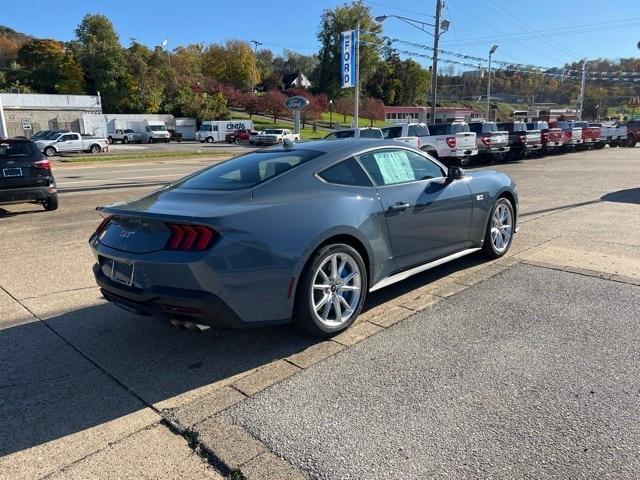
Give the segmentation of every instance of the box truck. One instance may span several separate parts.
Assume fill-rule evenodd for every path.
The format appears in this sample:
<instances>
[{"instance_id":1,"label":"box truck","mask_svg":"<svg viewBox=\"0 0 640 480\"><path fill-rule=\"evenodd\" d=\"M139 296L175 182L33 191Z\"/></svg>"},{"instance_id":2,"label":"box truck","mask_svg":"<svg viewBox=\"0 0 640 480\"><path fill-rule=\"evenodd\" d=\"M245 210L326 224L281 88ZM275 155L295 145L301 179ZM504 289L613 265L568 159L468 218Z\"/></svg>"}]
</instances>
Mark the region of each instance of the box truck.
<instances>
[{"instance_id":1,"label":"box truck","mask_svg":"<svg viewBox=\"0 0 640 480\"><path fill-rule=\"evenodd\" d=\"M222 121L203 121L199 129L196 133L196 139L202 143L206 142L211 143L221 141L225 141L226 134L239 130L253 130L253 122L250 120L224 120Z\"/></svg>"}]
</instances>

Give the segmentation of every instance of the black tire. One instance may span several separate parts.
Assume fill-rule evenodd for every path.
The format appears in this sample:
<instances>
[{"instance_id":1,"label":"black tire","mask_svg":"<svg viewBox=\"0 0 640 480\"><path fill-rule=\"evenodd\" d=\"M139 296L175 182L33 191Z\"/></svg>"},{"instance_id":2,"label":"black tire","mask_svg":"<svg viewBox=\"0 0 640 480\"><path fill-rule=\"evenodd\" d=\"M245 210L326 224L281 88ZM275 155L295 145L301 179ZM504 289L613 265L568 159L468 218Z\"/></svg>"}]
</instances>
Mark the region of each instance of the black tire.
<instances>
[{"instance_id":1,"label":"black tire","mask_svg":"<svg viewBox=\"0 0 640 480\"><path fill-rule=\"evenodd\" d=\"M636 137L632 134L630 135L629 135L627 139L626 146L632 148L636 146L637 141Z\"/></svg>"},{"instance_id":2,"label":"black tire","mask_svg":"<svg viewBox=\"0 0 640 480\"><path fill-rule=\"evenodd\" d=\"M53 211L57 209L59 205L57 195L56 195L49 197L43 202L43 206L46 211Z\"/></svg>"},{"instance_id":3,"label":"black tire","mask_svg":"<svg viewBox=\"0 0 640 480\"><path fill-rule=\"evenodd\" d=\"M102 149L99 145L95 144L92 144L90 148L90 153L95 154L100 153Z\"/></svg>"},{"instance_id":4,"label":"black tire","mask_svg":"<svg viewBox=\"0 0 640 480\"><path fill-rule=\"evenodd\" d=\"M108 142L109 144L113 144L114 142L113 138L110 135L108 138Z\"/></svg>"},{"instance_id":5,"label":"black tire","mask_svg":"<svg viewBox=\"0 0 640 480\"><path fill-rule=\"evenodd\" d=\"M215 140L211 137L207 137L206 142L209 143L213 143L214 141Z\"/></svg>"},{"instance_id":6,"label":"black tire","mask_svg":"<svg viewBox=\"0 0 640 480\"><path fill-rule=\"evenodd\" d=\"M55 156L56 152L55 148L53 147L46 147L43 152L45 156L50 157L51 157Z\"/></svg>"},{"instance_id":7,"label":"black tire","mask_svg":"<svg viewBox=\"0 0 640 480\"><path fill-rule=\"evenodd\" d=\"M492 259L496 259L501 257L507 253L511 246L513 238L515 223L515 215L513 206L507 197L499 197L492 207L490 213L487 223L483 247L483 251L485 255ZM506 205L510 212L512 225L511 226L511 234L506 247L502 250L497 249L492 241L491 231L493 226L492 221L495 211L502 205Z\"/></svg>"},{"instance_id":8,"label":"black tire","mask_svg":"<svg viewBox=\"0 0 640 480\"><path fill-rule=\"evenodd\" d=\"M240 144L240 140L237 136L234 141L235 144Z\"/></svg>"},{"instance_id":9,"label":"black tire","mask_svg":"<svg viewBox=\"0 0 640 480\"><path fill-rule=\"evenodd\" d=\"M460 167L467 167L471 162L471 157L469 156L465 156L460 158L459 157L459 162L458 162Z\"/></svg>"},{"instance_id":10,"label":"black tire","mask_svg":"<svg viewBox=\"0 0 640 480\"><path fill-rule=\"evenodd\" d=\"M129 140L127 136L124 136L123 138L123 142L124 144L128 144L129 142Z\"/></svg>"},{"instance_id":11,"label":"black tire","mask_svg":"<svg viewBox=\"0 0 640 480\"><path fill-rule=\"evenodd\" d=\"M294 310L294 320L296 324L314 336L324 338L330 337L339 333L350 327L356 319L361 311L365 301L368 288L368 282L367 271L361 256L354 248L346 244L337 243L324 246L317 250L306 265L297 287L296 298ZM360 275L360 297L350 317L343 323L338 326L329 326L320 322L314 310L312 302L314 275L325 260L332 255L342 253L348 255L356 262Z\"/></svg>"},{"instance_id":12,"label":"black tire","mask_svg":"<svg viewBox=\"0 0 640 480\"><path fill-rule=\"evenodd\" d=\"M153 137L149 137L148 139L148 143L150 144L154 143L154 141Z\"/></svg>"}]
</instances>

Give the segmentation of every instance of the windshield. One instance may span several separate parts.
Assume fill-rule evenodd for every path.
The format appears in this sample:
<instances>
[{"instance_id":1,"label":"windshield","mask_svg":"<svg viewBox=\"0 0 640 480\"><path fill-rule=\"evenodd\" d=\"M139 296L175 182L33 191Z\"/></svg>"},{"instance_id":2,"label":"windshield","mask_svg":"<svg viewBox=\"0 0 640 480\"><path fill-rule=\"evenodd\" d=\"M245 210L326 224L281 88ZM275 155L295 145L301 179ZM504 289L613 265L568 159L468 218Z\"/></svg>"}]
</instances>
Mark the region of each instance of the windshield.
<instances>
[{"instance_id":1,"label":"windshield","mask_svg":"<svg viewBox=\"0 0 640 480\"><path fill-rule=\"evenodd\" d=\"M166 131L166 126L164 125L149 125L148 128L152 131Z\"/></svg>"},{"instance_id":2,"label":"windshield","mask_svg":"<svg viewBox=\"0 0 640 480\"><path fill-rule=\"evenodd\" d=\"M410 125L408 128L408 136L415 136L420 137L425 136L429 136L429 130L427 126L425 125Z\"/></svg>"},{"instance_id":3,"label":"windshield","mask_svg":"<svg viewBox=\"0 0 640 480\"><path fill-rule=\"evenodd\" d=\"M125 128L124 133L135 133L135 131L131 129L126 129Z\"/></svg>"},{"instance_id":4,"label":"windshield","mask_svg":"<svg viewBox=\"0 0 640 480\"><path fill-rule=\"evenodd\" d=\"M258 151L234 158L225 162L215 165L200 173L186 179L176 184L175 189L216 190L236 190L254 187L259 184L323 154L322 152L310 150L288 150L279 149L275 150Z\"/></svg>"},{"instance_id":5,"label":"windshield","mask_svg":"<svg viewBox=\"0 0 640 480\"><path fill-rule=\"evenodd\" d=\"M35 145L29 142L23 141L0 141L0 159L5 159L10 158L30 156L33 155L37 155L39 151Z\"/></svg>"},{"instance_id":6,"label":"windshield","mask_svg":"<svg viewBox=\"0 0 640 480\"><path fill-rule=\"evenodd\" d=\"M275 129L268 129L264 132L265 134L278 135L283 134L283 130Z\"/></svg>"},{"instance_id":7,"label":"windshield","mask_svg":"<svg viewBox=\"0 0 640 480\"><path fill-rule=\"evenodd\" d=\"M58 131L57 131L53 131L44 136L45 139L55 139L62 133Z\"/></svg>"}]
</instances>

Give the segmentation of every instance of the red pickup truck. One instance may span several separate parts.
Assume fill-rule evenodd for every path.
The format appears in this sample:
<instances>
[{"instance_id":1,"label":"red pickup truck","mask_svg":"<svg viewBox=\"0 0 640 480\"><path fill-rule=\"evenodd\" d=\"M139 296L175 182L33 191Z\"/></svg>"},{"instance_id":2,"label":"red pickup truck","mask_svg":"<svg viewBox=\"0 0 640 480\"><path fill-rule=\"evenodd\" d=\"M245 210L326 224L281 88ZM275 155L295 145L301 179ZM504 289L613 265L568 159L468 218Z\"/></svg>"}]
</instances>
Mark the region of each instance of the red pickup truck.
<instances>
[{"instance_id":1,"label":"red pickup truck","mask_svg":"<svg viewBox=\"0 0 640 480\"><path fill-rule=\"evenodd\" d=\"M582 128L582 138L583 142L581 146L582 149L586 149L592 147L596 147L600 141L601 131L600 127L592 126L587 122L583 121L576 121L571 123L573 123L573 127L577 127Z\"/></svg>"},{"instance_id":2,"label":"red pickup truck","mask_svg":"<svg viewBox=\"0 0 640 480\"><path fill-rule=\"evenodd\" d=\"M547 122L543 121L536 121L532 122L527 122L527 130L541 130L542 151L545 153L549 153L558 151L562 148L564 143L562 128L550 128Z\"/></svg>"},{"instance_id":3,"label":"red pickup truck","mask_svg":"<svg viewBox=\"0 0 640 480\"><path fill-rule=\"evenodd\" d=\"M225 139L226 143L240 143L244 141L249 142L251 130L249 129L244 129L240 130L237 130L233 132L228 133L225 135Z\"/></svg>"}]
</instances>

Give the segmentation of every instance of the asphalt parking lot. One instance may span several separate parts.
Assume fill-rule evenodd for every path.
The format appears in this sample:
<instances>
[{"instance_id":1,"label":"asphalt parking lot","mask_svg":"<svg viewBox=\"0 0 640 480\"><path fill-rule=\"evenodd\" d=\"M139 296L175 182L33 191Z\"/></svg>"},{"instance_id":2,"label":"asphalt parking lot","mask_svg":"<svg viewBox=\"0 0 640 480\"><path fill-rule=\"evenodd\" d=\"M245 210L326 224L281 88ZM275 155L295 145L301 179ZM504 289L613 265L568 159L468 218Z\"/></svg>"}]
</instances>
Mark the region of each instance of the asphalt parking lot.
<instances>
[{"instance_id":1,"label":"asphalt parking lot","mask_svg":"<svg viewBox=\"0 0 640 480\"><path fill-rule=\"evenodd\" d=\"M46 213L38 206L9 206L0 209L0 432L0 478L42 478L144 477L219 478L242 472L246 478L513 478L639 478L640 394L638 318L640 314L640 149L608 149L531 159L492 167L510 174L517 181L521 198L520 229L508 258L488 263L481 257L468 257L370 295L361 323L332 341L319 342L287 327L242 332L210 330L199 334L128 314L104 302L93 282L87 238L99 223L94 206L136 196L206 165L207 159L55 166L60 189L60 210Z\"/></svg>"}]
</instances>

